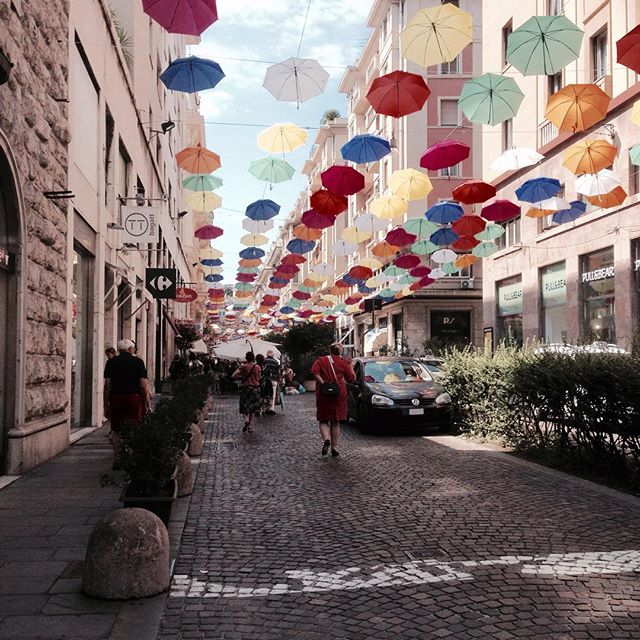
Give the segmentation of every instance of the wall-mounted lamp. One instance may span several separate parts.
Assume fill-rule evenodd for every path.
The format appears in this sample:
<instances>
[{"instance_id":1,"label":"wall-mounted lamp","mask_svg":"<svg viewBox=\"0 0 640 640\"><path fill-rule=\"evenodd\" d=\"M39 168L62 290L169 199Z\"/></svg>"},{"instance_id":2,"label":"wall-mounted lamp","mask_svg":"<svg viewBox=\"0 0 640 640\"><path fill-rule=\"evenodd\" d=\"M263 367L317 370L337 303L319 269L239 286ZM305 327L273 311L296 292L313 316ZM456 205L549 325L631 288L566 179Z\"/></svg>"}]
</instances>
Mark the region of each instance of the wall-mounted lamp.
<instances>
[{"instance_id":1,"label":"wall-mounted lamp","mask_svg":"<svg viewBox=\"0 0 640 640\"><path fill-rule=\"evenodd\" d=\"M7 56L1 48L0 50L0 85L5 84L9 79L11 71L13 65Z\"/></svg>"},{"instance_id":2,"label":"wall-mounted lamp","mask_svg":"<svg viewBox=\"0 0 640 640\"><path fill-rule=\"evenodd\" d=\"M156 136L160 134L165 135L170 131L175 128L176 124L170 119L162 123L161 124L161 130L150 129L151 134L150 140Z\"/></svg>"},{"instance_id":3,"label":"wall-mounted lamp","mask_svg":"<svg viewBox=\"0 0 640 640\"><path fill-rule=\"evenodd\" d=\"M176 220L181 219L189 213L189 211L188 210L179 211L176 217L172 217L171 220Z\"/></svg>"},{"instance_id":4,"label":"wall-mounted lamp","mask_svg":"<svg viewBox=\"0 0 640 640\"><path fill-rule=\"evenodd\" d=\"M114 222L111 222L107 223L107 228L113 230L123 230L124 228L120 223Z\"/></svg>"}]
</instances>

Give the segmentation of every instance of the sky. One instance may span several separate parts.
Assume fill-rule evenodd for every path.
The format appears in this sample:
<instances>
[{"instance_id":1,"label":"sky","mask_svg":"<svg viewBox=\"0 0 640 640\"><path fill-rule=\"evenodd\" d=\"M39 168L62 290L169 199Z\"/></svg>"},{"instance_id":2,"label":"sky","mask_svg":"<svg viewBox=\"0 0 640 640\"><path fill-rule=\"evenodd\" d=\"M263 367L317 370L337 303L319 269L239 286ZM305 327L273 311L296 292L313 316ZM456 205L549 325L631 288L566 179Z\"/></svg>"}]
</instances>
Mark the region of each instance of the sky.
<instances>
[{"instance_id":1,"label":"sky","mask_svg":"<svg viewBox=\"0 0 640 640\"><path fill-rule=\"evenodd\" d=\"M224 282L235 281L240 239L246 232L241 226L247 204L264 197L281 204L281 210L269 235L272 240L308 181L300 172L308 156L324 111L336 108L343 117L347 113L346 96L336 91L347 66L356 61L370 33L364 22L373 3L369 0L299 0L217 0L219 19L202 36L200 44L191 48L191 54L215 60L227 75L214 89L201 93L200 111L205 118L207 147L221 155L222 167L216 173L225 183L218 191L223 200L223 207L214 213L214 224L223 228L225 234L212 244L224 252ZM281 62L297 53L308 6L309 10L299 57L317 59L330 75L325 93L299 105L277 101L262 85L269 63ZM285 158L297 170L292 180L274 185L272 191L248 172L250 161L270 155L257 147L256 139L259 131L277 122L291 122L304 127L313 127L305 146ZM223 123L238 123L238 126L218 124ZM263 247L268 253L269 245Z\"/></svg>"}]
</instances>

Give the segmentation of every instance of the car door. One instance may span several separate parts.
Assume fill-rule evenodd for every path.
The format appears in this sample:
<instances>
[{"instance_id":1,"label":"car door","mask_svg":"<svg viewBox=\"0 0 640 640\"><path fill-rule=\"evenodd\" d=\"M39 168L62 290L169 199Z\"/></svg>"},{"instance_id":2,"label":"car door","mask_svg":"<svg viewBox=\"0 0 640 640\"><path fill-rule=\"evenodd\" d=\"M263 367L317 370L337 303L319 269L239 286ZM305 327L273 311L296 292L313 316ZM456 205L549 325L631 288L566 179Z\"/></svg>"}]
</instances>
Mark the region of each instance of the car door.
<instances>
[{"instance_id":1,"label":"car door","mask_svg":"<svg viewBox=\"0 0 640 640\"><path fill-rule=\"evenodd\" d=\"M362 365L359 361L355 361L353 365L355 376L355 382L347 384L348 416L354 420L358 420L358 398L360 394L360 383L362 375Z\"/></svg>"}]
</instances>

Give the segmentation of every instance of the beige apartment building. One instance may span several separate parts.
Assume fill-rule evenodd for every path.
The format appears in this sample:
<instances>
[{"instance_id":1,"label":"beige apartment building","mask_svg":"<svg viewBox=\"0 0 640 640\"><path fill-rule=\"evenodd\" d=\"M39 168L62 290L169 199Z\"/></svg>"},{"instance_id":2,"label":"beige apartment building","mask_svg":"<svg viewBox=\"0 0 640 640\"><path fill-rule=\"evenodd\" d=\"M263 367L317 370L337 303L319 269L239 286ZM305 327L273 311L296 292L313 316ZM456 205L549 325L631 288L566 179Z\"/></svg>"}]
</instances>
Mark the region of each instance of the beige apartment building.
<instances>
[{"instance_id":1,"label":"beige apartment building","mask_svg":"<svg viewBox=\"0 0 640 640\"><path fill-rule=\"evenodd\" d=\"M531 0L517 3L483 3L483 70L500 73L505 67L504 57L508 34L534 14L563 14L585 31L579 59L554 76L523 76L511 68L505 71L516 80L526 97L516 117L498 127L483 127L483 177L498 187L498 196L515 200L515 190L527 179L542 176L555 177L563 183L562 197L569 201L577 199L574 176L562 166L564 151L578 140L602 138L618 147L618 154L612 169L617 173L628 196L621 205L605 209L589 204L586 212L574 222L554 226L551 216L544 218L526 217L526 206L519 217L507 223L502 250L484 261L484 322L488 340L493 334L493 341L509 338L517 341L543 340L550 343L602 341L628 347L638 328L640 289L640 227L635 219L638 212L638 167L629 162L629 148L638 141L639 128L630 119L633 102L640 97L637 74L616 62L616 42L640 22L640 5L634 0L583 0L572 2ZM575 83L596 83L612 98L606 118L584 133L559 133L544 115L548 97L563 86ZM545 156L536 166L499 176L490 170L490 164L504 150L511 147L531 147Z\"/></svg>"}]
</instances>

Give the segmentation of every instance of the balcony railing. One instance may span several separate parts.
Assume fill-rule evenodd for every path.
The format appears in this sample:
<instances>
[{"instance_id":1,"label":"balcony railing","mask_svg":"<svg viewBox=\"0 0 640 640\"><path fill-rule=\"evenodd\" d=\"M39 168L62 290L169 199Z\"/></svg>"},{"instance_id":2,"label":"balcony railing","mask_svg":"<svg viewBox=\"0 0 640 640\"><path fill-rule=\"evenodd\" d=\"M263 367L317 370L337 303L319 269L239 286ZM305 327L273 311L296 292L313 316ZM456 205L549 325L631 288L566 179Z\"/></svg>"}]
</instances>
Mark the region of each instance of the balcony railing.
<instances>
[{"instance_id":1,"label":"balcony railing","mask_svg":"<svg viewBox=\"0 0 640 640\"><path fill-rule=\"evenodd\" d=\"M545 120L539 127L539 147L543 147L557 137L559 132L555 124L547 120Z\"/></svg>"}]
</instances>

